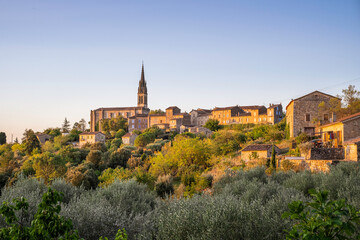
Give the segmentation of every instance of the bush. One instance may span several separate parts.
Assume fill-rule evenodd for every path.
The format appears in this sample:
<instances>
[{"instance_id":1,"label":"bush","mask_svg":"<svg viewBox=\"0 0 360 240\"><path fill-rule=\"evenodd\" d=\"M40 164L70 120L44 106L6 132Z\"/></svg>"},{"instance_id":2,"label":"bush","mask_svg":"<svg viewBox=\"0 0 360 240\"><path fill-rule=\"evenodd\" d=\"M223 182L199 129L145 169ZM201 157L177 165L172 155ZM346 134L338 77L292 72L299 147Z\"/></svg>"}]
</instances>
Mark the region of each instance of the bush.
<instances>
[{"instance_id":1,"label":"bush","mask_svg":"<svg viewBox=\"0 0 360 240\"><path fill-rule=\"evenodd\" d=\"M101 236L112 238L116 235L117 229L121 229L125 228L130 240L134 239L135 235L147 228L150 224L148 215L152 212L156 205L155 195L147 190L146 185L139 184L134 181L127 181L123 182L115 181L114 183L105 188L101 188L83 193L79 198L72 199L68 204L63 207L61 214L72 219L75 228L78 229L80 237L87 239L97 239Z\"/></svg>"},{"instance_id":2,"label":"bush","mask_svg":"<svg viewBox=\"0 0 360 240\"><path fill-rule=\"evenodd\" d=\"M161 197L161 198L165 198L167 196L171 195L174 191L173 185L172 182L172 177L169 175L162 175L164 176L159 176L155 184L155 188L157 195Z\"/></svg>"}]
</instances>

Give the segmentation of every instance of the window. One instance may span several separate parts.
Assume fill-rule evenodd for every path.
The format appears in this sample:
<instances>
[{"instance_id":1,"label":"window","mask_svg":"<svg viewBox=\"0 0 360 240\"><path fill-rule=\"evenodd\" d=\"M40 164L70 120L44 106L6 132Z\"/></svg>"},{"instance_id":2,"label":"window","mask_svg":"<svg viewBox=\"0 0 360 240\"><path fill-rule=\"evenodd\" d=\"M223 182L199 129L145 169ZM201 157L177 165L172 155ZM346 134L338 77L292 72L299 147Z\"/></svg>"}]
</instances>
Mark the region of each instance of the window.
<instances>
[{"instance_id":1,"label":"window","mask_svg":"<svg viewBox=\"0 0 360 240\"><path fill-rule=\"evenodd\" d=\"M261 118L259 118L259 122L261 122Z\"/></svg>"},{"instance_id":2,"label":"window","mask_svg":"<svg viewBox=\"0 0 360 240\"><path fill-rule=\"evenodd\" d=\"M306 121L309 122L310 122L310 114L306 114Z\"/></svg>"},{"instance_id":3,"label":"window","mask_svg":"<svg viewBox=\"0 0 360 240\"><path fill-rule=\"evenodd\" d=\"M104 117L106 120L108 118L108 114L109 113L105 112Z\"/></svg>"},{"instance_id":4,"label":"window","mask_svg":"<svg viewBox=\"0 0 360 240\"><path fill-rule=\"evenodd\" d=\"M328 121L329 119L329 115L328 114L324 114L324 121Z\"/></svg>"},{"instance_id":5,"label":"window","mask_svg":"<svg viewBox=\"0 0 360 240\"><path fill-rule=\"evenodd\" d=\"M272 121L270 116L269 121L271 122Z\"/></svg>"},{"instance_id":6,"label":"window","mask_svg":"<svg viewBox=\"0 0 360 240\"><path fill-rule=\"evenodd\" d=\"M254 112L254 116L256 116L256 112Z\"/></svg>"},{"instance_id":7,"label":"window","mask_svg":"<svg viewBox=\"0 0 360 240\"><path fill-rule=\"evenodd\" d=\"M132 128L134 128L134 125L132 125Z\"/></svg>"},{"instance_id":8,"label":"window","mask_svg":"<svg viewBox=\"0 0 360 240\"><path fill-rule=\"evenodd\" d=\"M114 113L110 113L110 118L113 118L114 117Z\"/></svg>"},{"instance_id":9,"label":"window","mask_svg":"<svg viewBox=\"0 0 360 240\"><path fill-rule=\"evenodd\" d=\"M254 118L254 122L256 122L256 118Z\"/></svg>"},{"instance_id":10,"label":"window","mask_svg":"<svg viewBox=\"0 0 360 240\"><path fill-rule=\"evenodd\" d=\"M140 118L138 121L139 125L141 122Z\"/></svg>"},{"instance_id":11,"label":"window","mask_svg":"<svg viewBox=\"0 0 360 240\"><path fill-rule=\"evenodd\" d=\"M136 120L132 119L132 123L136 122L134 121Z\"/></svg>"}]
</instances>

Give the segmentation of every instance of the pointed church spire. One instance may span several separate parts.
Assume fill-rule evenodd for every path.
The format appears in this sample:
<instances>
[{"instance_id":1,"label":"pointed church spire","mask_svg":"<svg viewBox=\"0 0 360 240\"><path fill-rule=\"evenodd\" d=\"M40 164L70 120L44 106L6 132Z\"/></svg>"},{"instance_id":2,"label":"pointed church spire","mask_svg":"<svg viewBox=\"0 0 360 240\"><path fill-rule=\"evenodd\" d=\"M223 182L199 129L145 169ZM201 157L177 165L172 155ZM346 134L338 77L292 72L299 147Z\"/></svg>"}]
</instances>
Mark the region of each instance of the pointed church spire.
<instances>
[{"instance_id":1,"label":"pointed church spire","mask_svg":"<svg viewBox=\"0 0 360 240\"><path fill-rule=\"evenodd\" d=\"M140 85L141 87L145 87L146 81L145 82L144 71L144 63L142 60L142 65L141 76Z\"/></svg>"},{"instance_id":2,"label":"pointed church spire","mask_svg":"<svg viewBox=\"0 0 360 240\"><path fill-rule=\"evenodd\" d=\"M142 61L141 78L139 82L138 93L138 107L143 107L147 108L147 88L144 73L144 64Z\"/></svg>"}]
</instances>

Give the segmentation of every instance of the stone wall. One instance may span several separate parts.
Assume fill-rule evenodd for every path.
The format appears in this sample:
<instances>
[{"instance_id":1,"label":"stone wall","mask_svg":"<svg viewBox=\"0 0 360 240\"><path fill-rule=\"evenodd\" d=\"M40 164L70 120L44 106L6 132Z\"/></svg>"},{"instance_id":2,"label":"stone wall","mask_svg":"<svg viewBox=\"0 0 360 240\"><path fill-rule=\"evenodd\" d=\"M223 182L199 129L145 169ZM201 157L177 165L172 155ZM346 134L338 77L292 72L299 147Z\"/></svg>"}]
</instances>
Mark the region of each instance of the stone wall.
<instances>
[{"instance_id":1,"label":"stone wall","mask_svg":"<svg viewBox=\"0 0 360 240\"><path fill-rule=\"evenodd\" d=\"M350 140L351 139L356 138L360 136L360 116L357 118L346 121L344 121L344 141Z\"/></svg>"},{"instance_id":2,"label":"stone wall","mask_svg":"<svg viewBox=\"0 0 360 240\"><path fill-rule=\"evenodd\" d=\"M288 161L293 164L295 169L297 169L301 171L303 170L307 170L313 172L327 172L330 170L330 166L335 164L339 161L327 160L309 160L295 159L287 160L289 159L286 160L280 160L278 164L279 164L281 168L281 165L283 161Z\"/></svg>"},{"instance_id":3,"label":"stone wall","mask_svg":"<svg viewBox=\"0 0 360 240\"><path fill-rule=\"evenodd\" d=\"M310 160L341 160L345 159L345 155L344 150L343 148L312 148L310 151Z\"/></svg>"}]
</instances>

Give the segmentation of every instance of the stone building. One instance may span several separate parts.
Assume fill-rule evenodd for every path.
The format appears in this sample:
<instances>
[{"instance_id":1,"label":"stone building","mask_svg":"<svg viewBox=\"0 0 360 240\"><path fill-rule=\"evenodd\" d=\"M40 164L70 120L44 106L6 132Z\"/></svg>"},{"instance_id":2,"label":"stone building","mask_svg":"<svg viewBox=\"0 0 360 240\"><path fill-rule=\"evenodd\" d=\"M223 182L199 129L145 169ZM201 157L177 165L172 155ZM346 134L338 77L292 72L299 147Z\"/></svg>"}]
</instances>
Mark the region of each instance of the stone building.
<instances>
[{"instance_id":1,"label":"stone building","mask_svg":"<svg viewBox=\"0 0 360 240\"><path fill-rule=\"evenodd\" d=\"M271 157L272 151L272 144L252 144L254 145L250 145L246 146L242 151L241 149L241 159L245 161L256 159L266 159ZM275 151L277 154L281 151L280 150L275 144Z\"/></svg>"},{"instance_id":2,"label":"stone building","mask_svg":"<svg viewBox=\"0 0 360 240\"><path fill-rule=\"evenodd\" d=\"M79 141L80 147L86 144L87 143L92 144L98 142L106 143L105 142L105 134L104 134L100 132L84 132L80 134L79 135Z\"/></svg>"},{"instance_id":3,"label":"stone building","mask_svg":"<svg viewBox=\"0 0 360 240\"><path fill-rule=\"evenodd\" d=\"M134 145L135 139L136 139L138 135L134 133L126 133L122 138L122 140L123 144L132 145Z\"/></svg>"},{"instance_id":4,"label":"stone building","mask_svg":"<svg viewBox=\"0 0 360 240\"><path fill-rule=\"evenodd\" d=\"M142 65L141 76L139 83L138 91L137 96L137 101L138 103L136 107L125 107L103 108L99 108L91 111L90 116L90 131L94 132L95 131L101 131L101 124L97 124L104 119L109 119L121 116L127 119L130 119L130 117L139 116L140 118L144 115L148 115L150 111L148 107L148 100L147 87L144 74L144 65ZM144 126L144 124L140 122L139 127Z\"/></svg>"},{"instance_id":5,"label":"stone building","mask_svg":"<svg viewBox=\"0 0 360 240\"><path fill-rule=\"evenodd\" d=\"M337 101L342 101L338 98L318 91L313 92L308 94L290 101L286 108L286 121L289 128L290 137L295 137L302 132L304 132L310 135L315 135L315 128L320 125L320 121L325 122L332 122L336 121L336 117L334 113L330 112L323 112L321 116L319 116L319 104L323 102L329 105L332 100Z\"/></svg>"},{"instance_id":6,"label":"stone building","mask_svg":"<svg viewBox=\"0 0 360 240\"><path fill-rule=\"evenodd\" d=\"M212 114L212 110L208 109L203 109L199 108L195 110L193 110L190 112L191 118L191 124L195 126L201 126L205 125L205 124L209 119Z\"/></svg>"},{"instance_id":7,"label":"stone building","mask_svg":"<svg viewBox=\"0 0 360 240\"><path fill-rule=\"evenodd\" d=\"M53 136L49 136L51 135L40 133L42 134L36 134L36 136L39 141L41 145L45 144L45 142L49 141L52 137Z\"/></svg>"},{"instance_id":8,"label":"stone building","mask_svg":"<svg viewBox=\"0 0 360 240\"><path fill-rule=\"evenodd\" d=\"M233 124L247 124L251 123L256 124L273 124L277 123L282 120L282 105L280 104L275 105L271 104L270 105L269 109L264 106L255 105L251 106L236 106L221 108L217 107L212 110L212 114L209 118L218 120L220 124L224 125Z\"/></svg>"},{"instance_id":9,"label":"stone building","mask_svg":"<svg viewBox=\"0 0 360 240\"><path fill-rule=\"evenodd\" d=\"M339 145L343 145L344 142L354 139L360 138L360 112L355 114L342 118L335 122L321 126L319 127L323 142L331 142L333 147L338 147Z\"/></svg>"}]
</instances>

